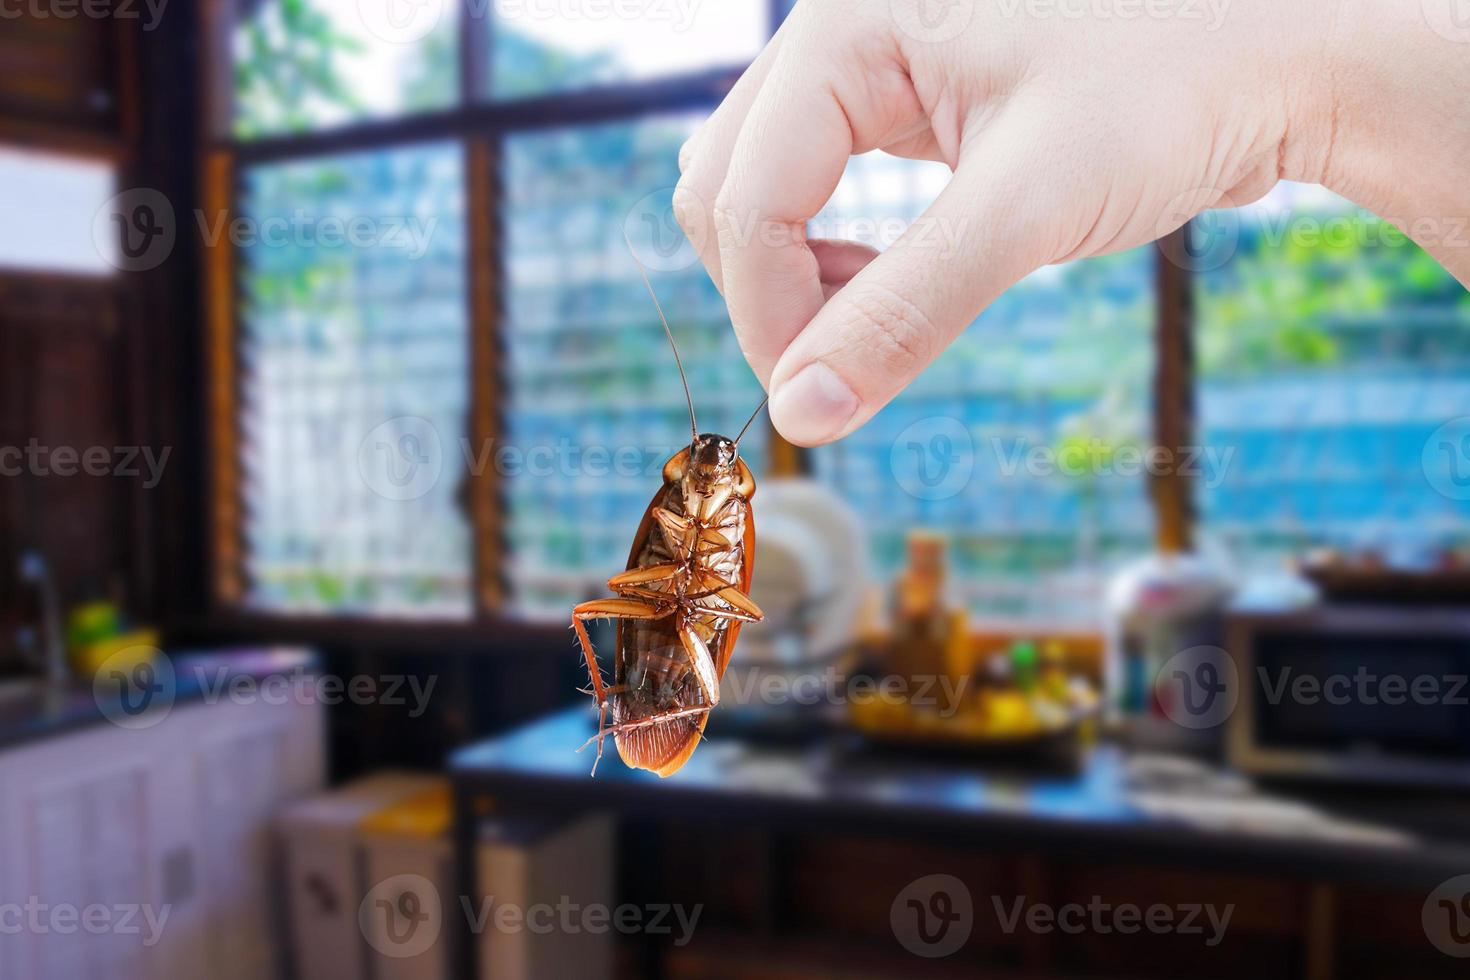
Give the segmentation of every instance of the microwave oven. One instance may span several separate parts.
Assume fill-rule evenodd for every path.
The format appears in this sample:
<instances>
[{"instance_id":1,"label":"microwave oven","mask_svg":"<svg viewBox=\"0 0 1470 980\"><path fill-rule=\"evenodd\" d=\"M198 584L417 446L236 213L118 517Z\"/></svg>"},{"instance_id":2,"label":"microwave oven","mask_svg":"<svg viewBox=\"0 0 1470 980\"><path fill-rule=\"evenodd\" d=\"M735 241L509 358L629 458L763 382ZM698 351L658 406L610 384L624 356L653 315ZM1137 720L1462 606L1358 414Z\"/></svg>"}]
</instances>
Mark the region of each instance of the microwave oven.
<instances>
[{"instance_id":1,"label":"microwave oven","mask_svg":"<svg viewBox=\"0 0 1470 980\"><path fill-rule=\"evenodd\" d=\"M1239 696L1225 723L1227 757L1233 766L1248 775L1377 783L1470 787L1470 609L1325 605L1290 612L1229 614L1225 626L1227 650L1235 667Z\"/></svg>"}]
</instances>

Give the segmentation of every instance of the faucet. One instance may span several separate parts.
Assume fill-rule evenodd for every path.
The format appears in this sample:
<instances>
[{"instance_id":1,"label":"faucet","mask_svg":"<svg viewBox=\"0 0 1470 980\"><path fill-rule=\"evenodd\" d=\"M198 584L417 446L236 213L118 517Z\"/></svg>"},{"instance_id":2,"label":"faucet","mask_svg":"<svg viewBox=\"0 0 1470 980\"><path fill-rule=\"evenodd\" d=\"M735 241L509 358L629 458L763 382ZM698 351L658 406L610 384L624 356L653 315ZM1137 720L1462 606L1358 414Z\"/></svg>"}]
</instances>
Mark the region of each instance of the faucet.
<instances>
[{"instance_id":1,"label":"faucet","mask_svg":"<svg viewBox=\"0 0 1470 980\"><path fill-rule=\"evenodd\" d=\"M66 683L69 674L62 634L59 598L48 564L39 551L29 550L22 554L18 570L21 581L36 586L40 597L45 637L44 662L48 681L58 684Z\"/></svg>"}]
</instances>

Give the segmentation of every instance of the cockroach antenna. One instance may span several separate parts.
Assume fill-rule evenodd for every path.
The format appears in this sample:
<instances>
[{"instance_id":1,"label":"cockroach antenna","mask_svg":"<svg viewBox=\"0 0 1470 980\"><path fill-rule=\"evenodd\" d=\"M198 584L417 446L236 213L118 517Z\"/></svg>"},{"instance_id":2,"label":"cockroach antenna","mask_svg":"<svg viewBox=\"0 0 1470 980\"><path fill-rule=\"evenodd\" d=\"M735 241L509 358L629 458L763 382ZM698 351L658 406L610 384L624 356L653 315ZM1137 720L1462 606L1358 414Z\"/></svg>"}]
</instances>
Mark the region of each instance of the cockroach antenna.
<instances>
[{"instance_id":1,"label":"cockroach antenna","mask_svg":"<svg viewBox=\"0 0 1470 980\"><path fill-rule=\"evenodd\" d=\"M757 407L740 431L735 440L735 444L738 451L738 445L746 432L764 408L768 405L769 399L768 394Z\"/></svg>"},{"instance_id":2,"label":"cockroach antenna","mask_svg":"<svg viewBox=\"0 0 1470 980\"><path fill-rule=\"evenodd\" d=\"M638 256L625 228L623 234L626 245L653 302L673 352L686 397L690 419L692 439L691 446L698 441L698 430L692 398L679 353L669 325L657 296L652 286L645 268Z\"/></svg>"}]
</instances>

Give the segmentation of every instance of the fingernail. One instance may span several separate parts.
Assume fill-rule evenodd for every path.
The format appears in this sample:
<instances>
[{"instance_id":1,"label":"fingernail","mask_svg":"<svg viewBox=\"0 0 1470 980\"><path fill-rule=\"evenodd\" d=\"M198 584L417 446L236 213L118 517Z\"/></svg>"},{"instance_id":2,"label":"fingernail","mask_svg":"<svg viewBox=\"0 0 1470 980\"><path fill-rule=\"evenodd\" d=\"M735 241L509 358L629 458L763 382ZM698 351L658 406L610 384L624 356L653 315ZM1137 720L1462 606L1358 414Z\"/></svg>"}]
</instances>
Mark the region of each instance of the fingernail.
<instances>
[{"instance_id":1,"label":"fingernail","mask_svg":"<svg viewBox=\"0 0 1470 980\"><path fill-rule=\"evenodd\" d=\"M815 445L829 440L839 434L859 408L859 398L839 376L823 363L814 361L777 388L771 399L770 410L775 427L789 440L800 445Z\"/></svg>"}]
</instances>

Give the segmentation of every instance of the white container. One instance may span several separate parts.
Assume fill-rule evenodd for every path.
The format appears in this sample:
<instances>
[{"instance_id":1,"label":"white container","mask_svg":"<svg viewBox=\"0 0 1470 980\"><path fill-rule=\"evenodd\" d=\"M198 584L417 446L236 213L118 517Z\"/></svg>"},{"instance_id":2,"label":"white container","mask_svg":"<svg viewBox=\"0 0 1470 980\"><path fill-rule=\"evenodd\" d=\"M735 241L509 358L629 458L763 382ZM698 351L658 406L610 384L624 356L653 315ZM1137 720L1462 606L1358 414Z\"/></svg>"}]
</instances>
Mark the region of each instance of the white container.
<instances>
[{"instance_id":1,"label":"white container","mask_svg":"<svg viewBox=\"0 0 1470 980\"><path fill-rule=\"evenodd\" d=\"M359 910L365 894L361 876L362 822L373 814L432 789L441 782L431 777L398 772L385 772L367 776L346 786L286 808L277 819L277 830L285 857L291 932L291 957L298 980L349 980L367 976L367 948L359 922Z\"/></svg>"},{"instance_id":2,"label":"white container","mask_svg":"<svg viewBox=\"0 0 1470 980\"><path fill-rule=\"evenodd\" d=\"M606 926L614 898L613 856L614 840L612 820L605 815L591 814L558 822L543 818L486 820L480 827L477 860L479 930L477 937L480 980L558 980L572 976L582 980L609 980L613 976L615 937ZM582 928L574 915L569 929L560 913L564 906L576 911L598 906L603 911L597 928ZM508 919L499 916L499 910L510 908L517 914Z\"/></svg>"},{"instance_id":3,"label":"white container","mask_svg":"<svg viewBox=\"0 0 1470 980\"><path fill-rule=\"evenodd\" d=\"M448 783L437 779L430 788L368 817L360 824L361 866L365 896L357 911L361 933L369 948L367 956L371 980L449 980L452 946L451 916L462 915L462 907L455 895L451 844L452 804Z\"/></svg>"}]
</instances>

